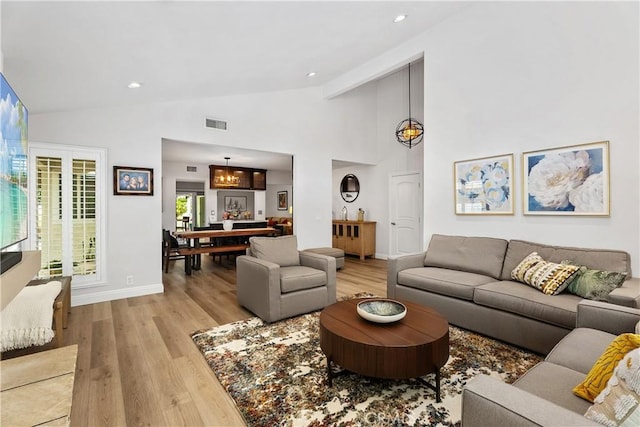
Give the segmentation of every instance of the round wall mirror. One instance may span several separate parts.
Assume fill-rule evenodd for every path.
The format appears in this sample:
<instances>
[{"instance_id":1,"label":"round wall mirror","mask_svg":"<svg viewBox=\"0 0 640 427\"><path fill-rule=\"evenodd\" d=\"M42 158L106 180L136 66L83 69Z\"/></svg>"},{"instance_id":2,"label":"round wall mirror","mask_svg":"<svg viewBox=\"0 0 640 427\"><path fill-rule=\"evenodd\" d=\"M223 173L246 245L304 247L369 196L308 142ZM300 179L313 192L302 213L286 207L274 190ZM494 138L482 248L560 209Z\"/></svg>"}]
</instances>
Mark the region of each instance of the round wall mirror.
<instances>
[{"instance_id":1,"label":"round wall mirror","mask_svg":"<svg viewBox=\"0 0 640 427\"><path fill-rule=\"evenodd\" d=\"M352 174L348 174L343 177L340 186L340 190L341 196L345 202L351 203L355 201L359 195L360 187L358 178Z\"/></svg>"}]
</instances>

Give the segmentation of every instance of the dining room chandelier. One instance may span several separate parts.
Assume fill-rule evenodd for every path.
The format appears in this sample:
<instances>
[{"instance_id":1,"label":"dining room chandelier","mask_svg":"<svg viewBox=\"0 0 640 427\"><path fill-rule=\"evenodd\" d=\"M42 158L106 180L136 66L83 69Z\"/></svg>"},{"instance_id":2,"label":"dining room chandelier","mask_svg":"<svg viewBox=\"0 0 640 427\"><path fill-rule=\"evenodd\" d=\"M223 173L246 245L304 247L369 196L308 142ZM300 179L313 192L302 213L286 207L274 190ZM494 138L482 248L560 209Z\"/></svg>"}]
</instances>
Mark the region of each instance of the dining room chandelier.
<instances>
[{"instance_id":1,"label":"dining room chandelier","mask_svg":"<svg viewBox=\"0 0 640 427\"><path fill-rule=\"evenodd\" d=\"M408 85L409 91L408 95L409 105L409 117L401 121L396 128L395 134L398 142L410 148L419 144L423 138L423 124L416 119L411 117L411 72L410 68L411 64L409 62L408 67Z\"/></svg>"},{"instance_id":2,"label":"dining room chandelier","mask_svg":"<svg viewBox=\"0 0 640 427\"><path fill-rule=\"evenodd\" d=\"M230 157L225 157L226 163L225 171L223 175L216 175L214 178L214 182L216 186L220 186L235 187L239 186L240 181L239 177L234 175L230 172L228 162L229 164Z\"/></svg>"}]
</instances>

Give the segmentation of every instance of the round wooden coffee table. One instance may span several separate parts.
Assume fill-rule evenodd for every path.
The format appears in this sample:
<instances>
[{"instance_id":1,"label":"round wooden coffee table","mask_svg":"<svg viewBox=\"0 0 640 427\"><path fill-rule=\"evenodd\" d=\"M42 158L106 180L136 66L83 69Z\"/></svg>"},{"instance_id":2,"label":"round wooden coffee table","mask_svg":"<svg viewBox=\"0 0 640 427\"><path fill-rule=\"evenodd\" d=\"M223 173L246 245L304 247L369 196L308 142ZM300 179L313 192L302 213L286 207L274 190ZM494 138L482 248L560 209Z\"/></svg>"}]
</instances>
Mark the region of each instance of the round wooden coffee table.
<instances>
[{"instance_id":1,"label":"round wooden coffee table","mask_svg":"<svg viewBox=\"0 0 640 427\"><path fill-rule=\"evenodd\" d=\"M338 302L325 308L320 315L320 346L327 358L327 373L329 387L333 377L332 364L336 364L344 369L361 375L379 378L396 379L416 378L427 386L436 391L436 400L440 403L440 370L449 359L449 322L433 309L409 302L401 301L407 308L407 315L398 322L386 324L372 323L357 315L356 306L363 299L352 299ZM426 382L420 377L435 372L435 385Z\"/></svg>"}]
</instances>

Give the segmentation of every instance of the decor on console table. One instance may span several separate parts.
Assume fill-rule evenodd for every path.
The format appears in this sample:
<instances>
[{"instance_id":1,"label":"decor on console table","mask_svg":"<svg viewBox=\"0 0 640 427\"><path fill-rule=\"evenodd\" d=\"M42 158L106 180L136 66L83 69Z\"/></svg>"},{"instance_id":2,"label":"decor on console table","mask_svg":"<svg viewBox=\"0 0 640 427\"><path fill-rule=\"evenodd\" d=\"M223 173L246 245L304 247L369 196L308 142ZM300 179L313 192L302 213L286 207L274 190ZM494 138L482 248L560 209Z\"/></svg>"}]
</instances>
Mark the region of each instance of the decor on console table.
<instances>
[{"instance_id":1,"label":"decor on console table","mask_svg":"<svg viewBox=\"0 0 640 427\"><path fill-rule=\"evenodd\" d=\"M502 155L454 162L455 200L455 214L495 214L514 215L513 174L513 154Z\"/></svg>"},{"instance_id":2,"label":"decor on console table","mask_svg":"<svg viewBox=\"0 0 640 427\"><path fill-rule=\"evenodd\" d=\"M525 215L564 215L587 216L609 216L610 208L609 141L603 141L588 144L569 146L552 149L526 152L522 156L523 184L523 211Z\"/></svg>"},{"instance_id":3,"label":"decor on console table","mask_svg":"<svg viewBox=\"0 0 640 427\"><path fill-rule=\"evenodd\" d=\"M113 185L114 191L114 195L141 195L152 196L154 188L153 181L153 168L147 168L120 166L113 166L113 177L114 181Z\"/></svg>"}]
</instances>

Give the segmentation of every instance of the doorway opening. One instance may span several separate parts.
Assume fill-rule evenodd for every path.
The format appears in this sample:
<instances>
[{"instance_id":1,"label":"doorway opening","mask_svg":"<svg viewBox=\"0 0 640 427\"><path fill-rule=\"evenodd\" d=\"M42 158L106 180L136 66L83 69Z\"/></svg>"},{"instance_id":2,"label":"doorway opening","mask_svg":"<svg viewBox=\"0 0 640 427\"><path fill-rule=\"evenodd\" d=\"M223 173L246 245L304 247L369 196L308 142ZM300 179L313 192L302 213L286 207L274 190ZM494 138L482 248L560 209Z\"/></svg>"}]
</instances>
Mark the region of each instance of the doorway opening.
<instances>
[{"instance_id":1,"label":"doorway opening","mask_svg":"<svg viewBox=\"0 0 640 427\"><path fill-rule=\"evenodd\" d=\"M195 227L204 227L208 225L208 218L206 215L205 207L204 182L188 182L176 181L176 200L175 204L176 218L176 230L191 230Z\"/></svg>"}]
</instances>

